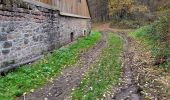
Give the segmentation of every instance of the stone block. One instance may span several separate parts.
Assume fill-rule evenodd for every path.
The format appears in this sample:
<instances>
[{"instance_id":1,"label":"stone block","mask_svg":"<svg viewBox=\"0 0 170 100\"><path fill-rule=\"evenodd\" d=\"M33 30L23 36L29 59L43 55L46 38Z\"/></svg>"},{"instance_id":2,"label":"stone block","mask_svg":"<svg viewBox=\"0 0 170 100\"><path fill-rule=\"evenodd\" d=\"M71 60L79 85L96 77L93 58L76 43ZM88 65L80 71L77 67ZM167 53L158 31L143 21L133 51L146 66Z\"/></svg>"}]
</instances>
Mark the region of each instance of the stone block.
<instances>
[{"instance_id":1,"label":"stone block","mask_svg":"<svg viewBox=\"0 0 170 100\"><path fill-rule=\"evenodd\" d=\"M7 34L0 34L0 41L7 41Z\"/></svg>"},{"instance_id":2,"label":"stone block","mask_svg":"<svg viewBox=\"0 0 170 100\"><path fill-rule=\"evenodd\" d=\"M3 47L4 48L8 48L12 47L12 42L6 41L8 42L4 42Z\"/></svg>"},{"instance_id":3,"label":"stone block","mask_svg":"<svg viewBox=\"0 0 170 100\"><path fill-rule=\"evenodd\" d=\"M20 38L22 38L22 34L21 33L23 32L21 32L15 31L17 32L13 32L9 34L7 34L7 38L8 42L10 40L16 40Z\"/></svg>"},{"instance_id":4,"label":"stone block","mask_svg":"<svg viewBox=\"0 0 170 100\"><path fill-rule=\"evenodd\" d=\"M24 44L28 44L29 42L28 38L27 40L26 38L24 41Z\"/></svg>"},{"instance_id":5,"label":"stone block","mask_svg":"<svg viewBox=\"0 0 170 100\"><path fill-rule=\"evenodd\" d=\"M24 34L25 37L29 37L31 35L29 34Z\"/></svg>"},{"instance_id":6,"label":"stone block","mask_svg":"<svg viewBox=\"0 0 170 100\"><path fill-rule=\"evenodd\" d=\"M5 55L9 54L10 50L2 50L2 54Z\"/></svg>"}]
</instances>

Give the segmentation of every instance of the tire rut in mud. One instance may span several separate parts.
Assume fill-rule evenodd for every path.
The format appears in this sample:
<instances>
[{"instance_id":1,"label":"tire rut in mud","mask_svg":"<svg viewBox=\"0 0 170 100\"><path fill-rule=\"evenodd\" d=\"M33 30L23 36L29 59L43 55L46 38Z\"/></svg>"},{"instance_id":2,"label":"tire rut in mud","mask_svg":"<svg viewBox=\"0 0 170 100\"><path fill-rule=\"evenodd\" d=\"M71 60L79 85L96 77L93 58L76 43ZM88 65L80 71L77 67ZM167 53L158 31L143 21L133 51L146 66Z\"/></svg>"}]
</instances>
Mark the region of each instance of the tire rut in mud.
<instances>
[{"instance_id":1,"label":"tire rut in mud","mask_svg":"<svg viewBox=\"0 0 170 100\"><path fill-rule=\"evenodd\" d=\"M112 96L112 100L143 100L143 98L140 93L140 89L137 84L134 80L133 74L132 71L131 67L132 69L133 67L133 58L134 54L132 50L131 52L129 49L130 44L132 40L132 39L128 37L125 33L120 32L116 34L120 35L119 36L123 38L124 42L124 46L123 63L123 74L122 79L119 86L117 87L117 91L113 93L114 95ZM109 30L112 32L114 32L111 29Z\"/></svg>"},{"instance_id":2,"label":"tire rut in mud","mask_svg":"<svg viewBox=\"0 0 170 100\"><path fill-rule=\"evenodd\" d=\"M69 96L71 92L74 88L78 87L81 81L81 80L85 73L87 71L91 64L95 63L97 59L101 53L102 51L106 46L106 33L104 32L101 34L103 35L101 40L95 45L85 53L82 54L78 62L70 67L70 68L65 69L59 77L53 80L53 82L51 82L46 85L40 89L35 90L34 92L26 95L18 99L21 100L63 100Z\"/></svg>"}]
</instances>

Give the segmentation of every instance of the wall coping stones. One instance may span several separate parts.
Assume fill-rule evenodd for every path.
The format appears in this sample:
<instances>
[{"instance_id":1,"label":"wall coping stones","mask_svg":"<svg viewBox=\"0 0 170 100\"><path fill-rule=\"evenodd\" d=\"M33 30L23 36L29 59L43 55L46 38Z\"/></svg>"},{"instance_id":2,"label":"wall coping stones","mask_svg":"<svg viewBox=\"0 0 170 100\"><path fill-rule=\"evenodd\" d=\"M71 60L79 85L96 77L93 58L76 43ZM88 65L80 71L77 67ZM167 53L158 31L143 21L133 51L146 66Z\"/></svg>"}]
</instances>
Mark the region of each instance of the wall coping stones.
<instances>
[{"instance_id":1,"label":"wall coping stones","mask_svg":"<svg viewBox=\"0 0 170 100\"><path fill-rule=\"evenodd\" d=\"M60 15L63 16L74 17L79 18L90 19L90 17L88 17L77 15L68 13L60 12Z\"/></svg>"}]
</instances>

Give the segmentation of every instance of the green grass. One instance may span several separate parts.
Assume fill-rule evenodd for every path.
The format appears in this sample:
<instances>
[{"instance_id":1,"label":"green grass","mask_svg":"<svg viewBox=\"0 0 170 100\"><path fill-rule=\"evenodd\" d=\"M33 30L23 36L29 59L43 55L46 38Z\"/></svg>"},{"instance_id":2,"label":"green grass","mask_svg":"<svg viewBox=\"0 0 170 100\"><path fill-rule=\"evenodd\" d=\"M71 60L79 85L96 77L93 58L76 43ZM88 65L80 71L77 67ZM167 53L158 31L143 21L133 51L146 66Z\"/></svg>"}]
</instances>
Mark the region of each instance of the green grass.
<instances>
[{"instance_id":1,"label":"green grass","mask_svg":"<svg viewBox=\"0 0 170 100\"><path fill-rule=\"evenodd\" d=\"M150 47L153 46L154 43L156 42L154 38L153 40L150 35L148 34L150 34L152 30L151 31L151 26L146 26L142 27L138 29L133 32L132 31L129 35L132 37L142 41L144 44L150 46Z\"/></svg>"},{"instance_id":2,"label":"green grass","mask_svg":"<svg viewBox=\"0 0 170 100\"><path fill-rule=\"evenodd\" d=\"M79 58L81 53L87 50L94 45L97 41L101 39L101 34L97 32L93 32L90 36L83 38L78 39L77 42L67 47L64 47L54 51L52 54L47 54L44 59L40 60L35 63L31 65L26 65L19 68L15 71L10 73L5 76L1 76L0 79L0 100L11 100L18 96L20 96L24 93L26 92L30 92L33 89L40 87L53 77L54 77L60 74L61 70L65 68L65 66L68 66L74 64Z\"/></svg>"},{"instance_id":3,"label":"green grass","mask_svg":"<svg viewBox=\"0 0 170 100\"><path fill-rule=\"evenodd\" d=\"M161 38L164 37L158 34L154 34L158 31L154 31L157 30L151 25L147 25L149 26L145 26L140 28L135 31L130 33L129 35L134 38L138 40L139 41L140 41L151 50L151 52L152 56L156 59L155 60L162 56L167 57L170 57L167 55L170 55L170 44L169 46L168 42L162 40L165 40ZM169 68L170 63L169 62L168 60L163 64L161 66L165 68ZM161 31L161 30L162 29L158 30ZM168 47L167 45L168 43ZM170 58L167 58L169 59L170 59ZM168 35L167 36L168 38Z\"/></svg>"},{"instance_id":4,"label":"green grass","mask_svg":"<svg viewBox=\"0 0 170 100\"><path fill-rule=\"evenodd\" d=\"M159 37L155 35L152 35L152 27L150 24L149 26L145 26L138 29L133 32L132 31L129 35L134 38L140 41L149 48L152 52L151 52L154 58L155 57L159 54L159 46L157 45L158 43Z\"/></svg>"},{"instance_id":5,"label":"green grass","mask_svg":"<svg viewBox=\"0 0 170 100\"><path fill-rule=\"evenodd\" d=\"M72 94L73 100L97 100L101 98L102 98L103 94L111 89L112 89L113 85L115 85L118 83L121 73L121 56L120 58L123 48L123 40L119 37L116 35L112 33L109 33L108 41L107 45L109 46L103 50L101 57L97 63L92 66L92 67L82 81L79 88L74 91L73 92Z\"/></svg>"}]
</instances>

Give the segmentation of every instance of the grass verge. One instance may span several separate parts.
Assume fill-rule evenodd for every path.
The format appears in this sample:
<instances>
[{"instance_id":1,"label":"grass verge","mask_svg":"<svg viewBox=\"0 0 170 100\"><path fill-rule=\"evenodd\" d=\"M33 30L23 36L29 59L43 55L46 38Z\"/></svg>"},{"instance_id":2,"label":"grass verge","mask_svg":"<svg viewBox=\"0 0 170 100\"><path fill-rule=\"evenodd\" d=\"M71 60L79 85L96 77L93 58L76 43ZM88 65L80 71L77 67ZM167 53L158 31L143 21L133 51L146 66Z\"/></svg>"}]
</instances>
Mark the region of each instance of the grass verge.
<instances>
[{"instance_id":1,"label":"grass verge","mask_svg":"<svg viewBox=\"0 0 170 100\"><path fill-rule=\"evenodd\" d=\"M140 85L143 89L143 93L145 97L146 100L149 100L153 98L159 98L160 100L164 99L168 100L168 98L170 98L170 75L170 60L169 56L170 52L170 45L167 43L170 43L170 42L164 40L162 36L162 35L166 33L163 32L157 33L158 31L156 30L163 31L163 29L161 29L153 27L153 25L148 25L150 26L146 26L142 27L131 33L129 35L139 42L134 45L136 45L135 49L136 48L139 55L138 59L141 61L148 62L142 66L139 66L139 68L137 68L139 71L137 71L140 77L142 77L142 79L139 78ZM157 66L159 66L160 67L156 67L152 62L152 60L150 57L151 55L154 59L155 57L155 63L159 61L159 62L162 60L156 60L156 57L161 57L162 54L165 58L166 56L166 61L163 63ZM170 36L169 35L168 30L167 33L165 36L166 37ZM157 25L160 25L160 23L156 22ZM166 24L164 27L168 27ZM169 47L164 45L169 45ZM139 70L143 69L143 71L141 71ZM148 73L147 74L147 75L144 74ZM150 76L152 77L147 77ZM148 85L145 84L147 83ZM155 24L154 22L153 24ZM141 55L143 56L140 56Z\"/></svg>"},{"instance_id":2,"label":"grass verge","mask_svg":"<svg viewBox=\"0 0 170 100\"><path fill-rule=\"evenodd\" d=\"M152 52L152 54L155 59L155 65L159 65L160 67L160 65L166 68L170 68L169 66L170 66L170 35L170 12L167 12L158 19L160 20L157 20L153 23L150 25L142 27L139 29L131 33L131 36L135 37L137 39L143 41L141 42L145 44L145 45L149 46Z\"/></svg>"},{"instance_id":3,"label":"grass verge","mask_svg":"<svg viewBox=\"0 0 170 100\"><path fill-rule=\"evenodd\" d=\"M67 47L64 47L54 51L52 54L47 54L44 59L40 60L35 63L31 65L26 65L19 68L15 71L10 73L5 76L0 76L0 100L10 100L14 99L14 98L22 95L23 93L33 91L33 89L40 87L53 77L54 77L60 74L61 70L65 68L65 66L68 66L74 64L79 58L81 53L85 51L89 48L93 46L95 43L101 39L101 34L97 32L93 32L89 37L81 38L77 40L77 42Z\"/></svg>"},{"instance_id":4,"label":"grass verge","mask_svg":"<svg viewBox=\"0 0 170 100\"><path fill-rule=\"evenodd\" d=\"M120 76L121 70L121 61L120 56L123 49L123 40L118 36L112 33L109 33L108 40L108 47L103 50L101 57L97 63L92 66L92 67L82 81L79 88L74 91L73 92L72 94L73 100L97 100L101 98L102 98L103 94L111 89L113 85L117 84Z\"/></svg>"}]
</instances>

